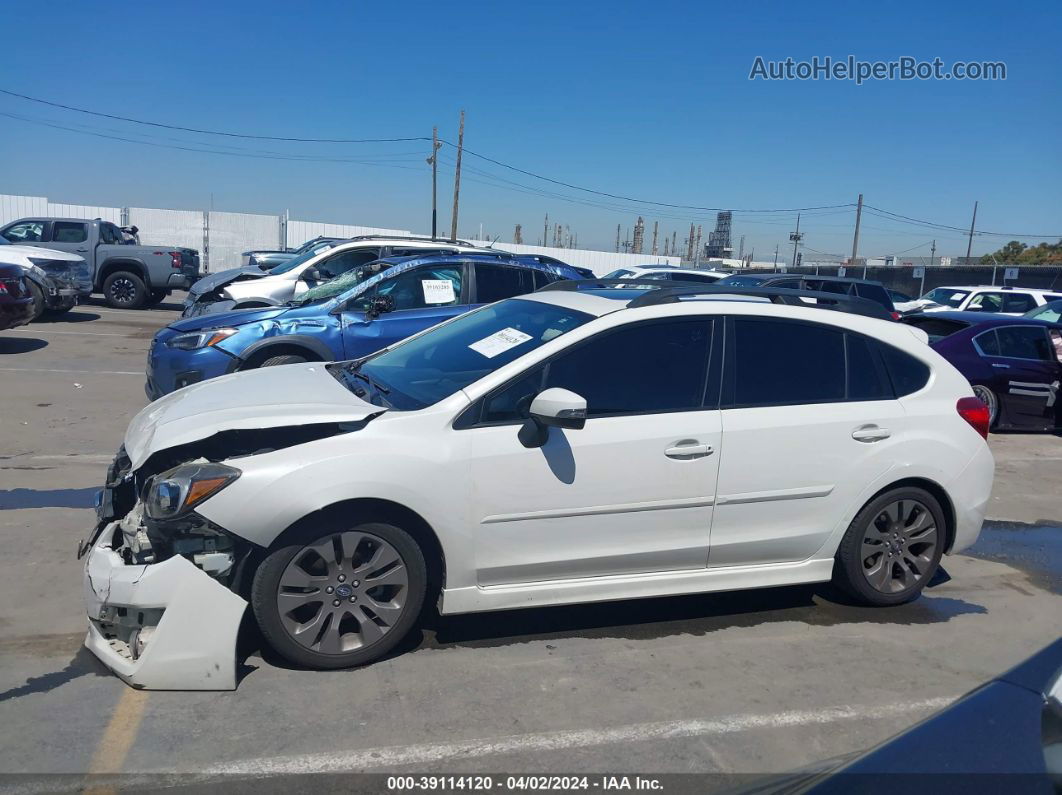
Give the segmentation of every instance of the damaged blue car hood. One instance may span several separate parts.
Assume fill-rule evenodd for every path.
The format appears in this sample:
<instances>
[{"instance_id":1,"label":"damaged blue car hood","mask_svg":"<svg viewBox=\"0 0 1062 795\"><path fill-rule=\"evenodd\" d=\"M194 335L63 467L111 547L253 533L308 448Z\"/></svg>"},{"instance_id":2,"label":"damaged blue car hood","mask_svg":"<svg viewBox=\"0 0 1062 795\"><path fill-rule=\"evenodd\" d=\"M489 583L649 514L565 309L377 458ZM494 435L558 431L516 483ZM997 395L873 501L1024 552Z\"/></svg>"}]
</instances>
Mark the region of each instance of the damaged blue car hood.
<instances>
[{"instance_id":1,"label":"damaged blue car hood","mask_svg":"<svg viewBox=\"0 0 1062 795\"><path fill-rule=\"evenodd\" d=\"M272 318L291 310L284 306L251 309L244 309L232 311L207 314L187 318L176 321L167 327L178 332L192 332L212 328L237 327L258 321Z\"/></svg>"}]
</instances>

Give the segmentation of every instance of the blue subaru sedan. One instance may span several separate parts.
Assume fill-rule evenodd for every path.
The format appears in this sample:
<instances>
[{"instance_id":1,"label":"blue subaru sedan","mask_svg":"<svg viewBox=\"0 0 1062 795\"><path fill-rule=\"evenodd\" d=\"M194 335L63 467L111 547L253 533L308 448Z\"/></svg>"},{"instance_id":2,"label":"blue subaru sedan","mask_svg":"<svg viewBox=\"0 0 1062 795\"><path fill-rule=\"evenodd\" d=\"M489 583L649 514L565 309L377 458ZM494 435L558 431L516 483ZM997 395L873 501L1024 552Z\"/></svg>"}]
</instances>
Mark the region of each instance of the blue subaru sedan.
<instances>
[{"instance_id":1,"label":"blue subaru sedan","mask_svg":"<svg viewBox=\"0 0 1062 795\"><path fill-rule=\"evenodd\" d=\"M359 358L480 305L531 292L557 279L581 279L580 272L565 264L503 254L441 255L380 259L307 291L289 305L202 315L177 321L156 333L149 351L145 391L152 400L190 384L237 371L282 364Z\"/></svg>"}]
</instances>

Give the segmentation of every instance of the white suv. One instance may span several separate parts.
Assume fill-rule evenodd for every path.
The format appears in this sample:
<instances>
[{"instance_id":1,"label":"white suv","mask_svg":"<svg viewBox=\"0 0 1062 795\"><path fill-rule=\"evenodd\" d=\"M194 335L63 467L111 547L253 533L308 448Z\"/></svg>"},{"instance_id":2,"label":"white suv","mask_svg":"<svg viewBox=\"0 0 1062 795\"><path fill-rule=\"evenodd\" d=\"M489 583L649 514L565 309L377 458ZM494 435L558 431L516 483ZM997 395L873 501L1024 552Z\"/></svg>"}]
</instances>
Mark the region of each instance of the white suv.
<instances>
[{"instance_id":1,"label":"white suv","mask_svg":"<svg viewBox=\"0 0 1062 795\"><path fill-rule=\"evenodd\" d=\"M483 252L487 250L461 241L454 242L428 238L364 236L338 243L325 242L277 266L267 273L255 266L228 270L206 276L191 287L184 303L184 316L240 309L282 305L317 285L381 258Z\"/></svg>"},{"instance_id":2,"label":"white suv","mask_svg":"<svg viewBox=\"0 0 1062 795\"><path fill-rule=\"evenodd\" d=\"M732 275L730 272L707 269L689 268L680 268L675 266L657 265L633 266L626 268L620 268L609 273L603 278L630 279L643 279L707 283L713 283Z\"/></svg>"},{"instance_id":3,"label":"white suv","mask_svg":"<svg viewBox=\"0 0 1062 795\"><path fill-rule=\"evenodd\" d=\"M944 286L933 289L914 303L915 308L921 307L923 312L951 311L985 312L1020 316L1051 301L1062 299L1062 293L1055 291L1015 287L979 286Z\"/></svg>"},{"instance_id":4,"label":"white suv","mask_svg":"<svg viewBox=\"0 0 1062 795\"><path fill-rule=\"evenodd\" d=\"M963 376L927 345L925 334L905 325L813 306L771 303L793 292L715 287L616 290L596 282L569 282L465 314L359 361L270 367L189 386L151 404L134 417L99 500L97 529L83 545L89 648L123 679L141 688L233 688L236 632L248 603L267 643L297 665L340 669L385 655L411 629L429 595L444 614L834 581L865 603L890 606L915 598L935 572L942 555L969 547L979 534L993 480L993 459L986 442L988 414Z\"/></svg>"}]
</instances>

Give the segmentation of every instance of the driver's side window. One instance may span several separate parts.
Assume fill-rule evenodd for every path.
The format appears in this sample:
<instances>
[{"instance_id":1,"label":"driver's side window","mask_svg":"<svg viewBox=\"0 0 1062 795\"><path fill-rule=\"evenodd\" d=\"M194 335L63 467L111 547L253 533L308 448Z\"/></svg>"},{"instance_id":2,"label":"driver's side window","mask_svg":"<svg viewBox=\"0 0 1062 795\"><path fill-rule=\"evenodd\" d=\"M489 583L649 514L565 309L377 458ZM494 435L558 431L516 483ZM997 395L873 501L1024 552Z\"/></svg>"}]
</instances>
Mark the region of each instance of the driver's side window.
<instances>
[{"instance_id":1,"label":"driver's side window","mask_svg":"<svg viewBox=\"0 0 1062 795\"><path fill-rule=\"evenodd\" d=\"M1002 311L1002 304L1001 295L994 293L980 293L971 298L965 311L984 312L991 312L993 313Z\"/></svg>"},{"instance_id":2,"label":"driver's side window","mask_svg":"<svg viewBox=\"0 0 1062 795\"><path fill-rule=\"evenodd\" d=\"M367 308L373 296L388 296L393 302L393 311L429 308L435 306L449 306L459 304L461 300L462 282L462 266L440 266L420 268L401 273L389 279L383 280L356 300L353 308L363 310Z\"/></svg>"}]
</instances>

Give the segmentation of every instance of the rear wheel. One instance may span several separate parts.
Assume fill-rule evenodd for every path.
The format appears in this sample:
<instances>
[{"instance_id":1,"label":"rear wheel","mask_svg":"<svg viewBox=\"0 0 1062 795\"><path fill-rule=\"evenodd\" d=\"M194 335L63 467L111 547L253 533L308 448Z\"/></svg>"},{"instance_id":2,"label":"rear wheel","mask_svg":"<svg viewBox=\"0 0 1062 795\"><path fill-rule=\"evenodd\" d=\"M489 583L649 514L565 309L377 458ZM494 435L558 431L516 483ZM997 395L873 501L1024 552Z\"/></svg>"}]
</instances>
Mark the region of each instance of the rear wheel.
<instances>
[{"instance_id":1,"label":"rear wheel","mask_svg":"<svg viewBox=\"0 0 1062 795\"><path fill-rule=\"evenodd\" d=\"M251 605L264 637L275 651L293 663L319 669L338 669L368 663L388 653L411 630L423 604L427 579L424 557L416 541L401 528L387 523L367 522L344 528L315 528L304 533L302 539L271 552L256 571L252 585Z\"/></svg>"},{"instance_id":2,"label":"rear wheel","mask_svg":"<svg viewBox=\"0 0 1062 795\"><path fill-rule=\"evenodd\" d=\"M138 308L144 305L148 296L148 291L142 279L136 274L126 271L119 271L109 275L104 281L102 290L107 303L110 307L129 309Z\"/></svg>"},{"instance_id":3,"label":"rear wheel","mask_svg":"<svg viewBox=\"0 0 1062 795\"><path fill-rule=\"evenodd\" d=\"M998 416L999 401L993 390L984 385L973 385L973 390L976 397L980 400L988 407L990 416L989 425L990 429L995 427Z\"/></svg>"},{"instance_id":4,"label":"rear wheel","mask_svg":"<svg viewBox=\"0 0 1062 795\"><path fill-rule=\"evenodd\" d=\"M835 583L860 601L872 605L894 605L909 601L918 595L937 570L946 538L944 517L938 501L928 492L920 488L909 487L891 490L880 495L865 506L851 523L838 549L834 575Z\"/></svg>"}]
</instances>

